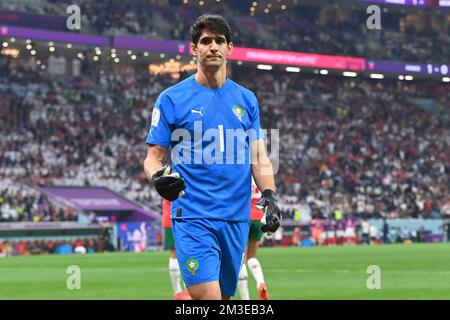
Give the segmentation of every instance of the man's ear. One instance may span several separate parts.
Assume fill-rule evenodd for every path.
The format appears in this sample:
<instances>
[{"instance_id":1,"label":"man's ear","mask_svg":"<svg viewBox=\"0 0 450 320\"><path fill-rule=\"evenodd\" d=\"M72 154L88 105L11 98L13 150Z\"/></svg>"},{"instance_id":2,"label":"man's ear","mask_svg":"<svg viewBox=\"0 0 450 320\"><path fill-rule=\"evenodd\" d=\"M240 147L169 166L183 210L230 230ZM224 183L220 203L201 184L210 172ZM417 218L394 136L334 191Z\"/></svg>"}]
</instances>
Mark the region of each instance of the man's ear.
<instances>
[{"instance_id":1,"label":"man's ear","mask_svg":"<svg viewBox=\"0 0 450 320\"><path fill-rule=\"evenodd\" d=\"M232 42L230 42L227 46L227 56L231 55L233 51L234 46Z\"/></svg>"},{"instance_id":2,"label":"man's ear","mask_svg":"<svg viewBox=\"0 0 450 320\"><path fill-rule=\"evenodd\" d=\"M196 43L195 45L192 41L190 44L190 50L193 56L197 56L198 52L197 54L197 48Z\"/></svg>"}]
</instances>

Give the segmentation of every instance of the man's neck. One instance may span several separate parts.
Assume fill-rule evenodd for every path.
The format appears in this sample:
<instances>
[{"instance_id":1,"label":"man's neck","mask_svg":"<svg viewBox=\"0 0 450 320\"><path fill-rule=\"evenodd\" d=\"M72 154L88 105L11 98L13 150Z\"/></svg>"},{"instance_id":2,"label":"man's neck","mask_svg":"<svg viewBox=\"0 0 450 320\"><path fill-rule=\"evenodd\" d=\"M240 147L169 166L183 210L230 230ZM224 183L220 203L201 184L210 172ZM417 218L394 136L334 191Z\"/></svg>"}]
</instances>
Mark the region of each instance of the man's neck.
<instances>
[{"instance_id":1,"label":"man's neck","mask_svg":"<svg viewBox=\"0 0 450 320\"><path fill-rule=\"evenodd\" d=\"M204 70L199 66L197 73L195 75L195 80L204 87L216 89L221 87L225 85L226 79L226 68L224 67L214 71Z\"/></svg>"}]
</instances>

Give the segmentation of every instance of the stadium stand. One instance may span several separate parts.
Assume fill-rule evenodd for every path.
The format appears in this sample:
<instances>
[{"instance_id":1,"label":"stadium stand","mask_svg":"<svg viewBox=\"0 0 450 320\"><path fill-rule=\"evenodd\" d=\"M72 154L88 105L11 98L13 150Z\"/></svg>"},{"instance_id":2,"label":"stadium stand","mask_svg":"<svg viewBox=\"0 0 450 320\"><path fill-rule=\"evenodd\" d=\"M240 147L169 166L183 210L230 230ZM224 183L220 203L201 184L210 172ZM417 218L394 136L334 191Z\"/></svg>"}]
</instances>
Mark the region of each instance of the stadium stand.
<instances>
[{"instance_id":1,"label":"stadium stand","mask_svg":"<svg viewBox=\"0 0 450 320\"><path fill-rule=\"evenodd\" d=\"M408 84L383 83L369 80L345 80L341 78L282 74L244 69L235 71L236 80L254 90L260 100L263 127L269 129L280 128L280 165L277 176L277 184L285 204L289 208L303 198L320 209L321 215L326 217L337 209L365 217L413 217L436 218L441 217L441 207L448 202L449 187L448 167L449 163L448 118L441 116L448 113L448 91L444 85ZM0 172L2 180L43 185L93 185L106 186L137 201L144 202L153 207L158 206L159 198L146 182L142 172L142 160L145 153L144 141L149 125L152 103L160 91L174 81L169 77L149 75L136 69L134 74L122 75L111 70L105 71L96 78L84 78L83 83L90 83L77 93L79 78L56 78L41 72L11 67L2 71L2 104L11 108L2 108L1 147L5 151L0 157ZM12 192L20 200L3 202L1 209L4 219L18 218L21 205L27 203L28 194L20 188L10 189L11 183L3 183L2 191L10 200ZM433 113L420 108L413 102L411 92L436 98L443 108ZM28 211L22 218L31 216Z\"/></svg>"},{"instance_id":2,"label":"stadium stand","mask_svg":"<svg viewBox=\"0 0 450 320\"><path fill-rule=\"evenodd\" d=\"M287 73L278 69L269 72L258 70L251 64L231 62L230 77L256 93L260 105L262 126L266 129L279 129L279 158L276 182L285 221L303 221L309 225L312 220L334 218L338 215L358 220L410 218L437 220L450 216L450 147L449 118L450 92L447 84L426 80L407 82L388 79L381 81L359 77L351 79L333 75L323 76L311 72ZM76 48L60 50L55 54L39 49L39 57L0 55L0 222L53 222L78 221L77 213L70 208L56 205L39 192L37 187L54 185L75 186L103 186L160 212L160 197L148 183L142 171L142 164L146 151L145 138L148 132L153 104L159 92L189 75L183 71L180 79L167 75L148 74L148 62L126 60L115 64L109 57L97 63L92 61L92 48L80 46ZM236 46L358 57L380 60L401 60L422 63L447 63L450 55L449 17L444 14L388 12L382 30L368 33L364 20L367 14L360 10L355 14L348 8L300 6L268 15L249 16L236 2L206 4L202 9L196 4L185 4L180 1L102 1L85 0L79 2L83 15L83 32L107 36L132 35L156 39L188 41L188 26L202 12L225 13L231 24ZM56 247L85 247L87 251L104 251L107 242L99 238L72 240L0 242L0 254L53 253ZM0 1L0 25L8 14L34 14L44 17L65 18L68 2L39 1ZM392 239L425 241L424 230L412 234L398 228ZM33 40L33 46L47 49L47 43Z\"/></svg>"},{"instance_id":3,"label":"stadium stand","mask_svg":"<svg viewBox=\"0 0 450 320\"><path fill-rule=\"evenodd\" d=\"M293 6L286 10L274 11L269 15L263 13L252 18L238 2L207 2L203 5L173 1L103 1L86 0L78 1L82 14L83 32L106 35L137 35L150 38L165 39L188 40L188 29L191 22L203 12L219 13L229 20L233 31L233 38L237 46L313 53L363 57L373 60L399 60L426 63L447 63L450 52L449 25L446 21L444 13L440 14L425 12L419 14L391 11L383 14L383 30L378 32L369 32L365 23L367 16L364 8L357 9L346 6L327 5L316 7L304 5ZM38 1L2 1L0 7L5 13L25 12L67 18L66 8L68 4L64 1L56 3L48 0Z\"/></svg>"}]
</instances>

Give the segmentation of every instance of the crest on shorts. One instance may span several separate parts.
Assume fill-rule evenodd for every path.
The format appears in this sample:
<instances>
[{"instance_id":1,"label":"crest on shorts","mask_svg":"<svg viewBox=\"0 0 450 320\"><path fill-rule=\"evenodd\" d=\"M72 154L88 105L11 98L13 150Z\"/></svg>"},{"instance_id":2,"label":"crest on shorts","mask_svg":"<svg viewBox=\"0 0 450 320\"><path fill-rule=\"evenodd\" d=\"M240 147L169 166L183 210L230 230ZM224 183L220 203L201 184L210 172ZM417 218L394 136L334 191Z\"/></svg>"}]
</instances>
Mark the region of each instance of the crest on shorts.
<instances>
[{"instance_id":1,"label":"crest on shorts","mask_svg":"<svg viewBox=\"0 0 450 320\"><path fill-rule=\"evenodd\" d=\"M234 105L232 109L234 114L238 117L241 122L242 120L242 118L245 112L245 109L241 106L237 104L235 105Z\"/></svg>"},{"instance_id":2,"label":"crest on shorts","mask_svg":"<svg viewBox=\"0 0 450 320\"><path fill-rule=\"evenodd\" d=\"M191 258L187 260L186 265L186 270L191 272L192 275L195 275L197 268L198 270L199 264L199 263L197 259Z\"/></svg>"}]
</instances>

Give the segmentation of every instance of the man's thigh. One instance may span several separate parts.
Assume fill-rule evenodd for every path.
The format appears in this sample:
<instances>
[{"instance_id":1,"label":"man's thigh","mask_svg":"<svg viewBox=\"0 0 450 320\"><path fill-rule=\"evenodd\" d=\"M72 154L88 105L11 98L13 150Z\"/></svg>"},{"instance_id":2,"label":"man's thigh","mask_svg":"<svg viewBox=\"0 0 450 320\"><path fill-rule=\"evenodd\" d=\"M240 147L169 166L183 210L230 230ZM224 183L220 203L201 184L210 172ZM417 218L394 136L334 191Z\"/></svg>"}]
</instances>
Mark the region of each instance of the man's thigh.
<instances>
[{"instance_id":1,"label":"man's thigh","mask_svg":"<svg viewBox=\"0 0 450 320\"><path fill-rule=\"evenodd\" d=\"M220 229L219 238L218 236L222 255L220 273L220 286L222 291L222 295L229 296L234 296L236 291L240 269L242 265L249 234L249 222L224 222L224 226Z\"/></svg>"},{"instance_id":2,"label":"man's thigh","mask_svg":"<svg viewBox=\"0 0 450 320\"><path fill-rule=\"evenodd\" d=\"M190 286L213 281L219 281L220 271L220 261L221 255L220 246L214 230L204 221L200 219L173 219L172 224L172 228L174 236L177 253L177 258L180 266L180 270L186 285Z\"/></svg>"},{"instance_id":3,"label":"man's thigh","mask_svg":"<svg viewBox=\"0 0 450 320\"><path fill-rule=\"evenodd\" d=\"M173 219L172 226L180 269L187 287L213 281L219 281L222 295L229 296L234 296L237 286L239 271L243 262L243 258L248 238L249 226L249 222L232 222L217 220L187 219Z\"/></svg>"}]
</instances>

